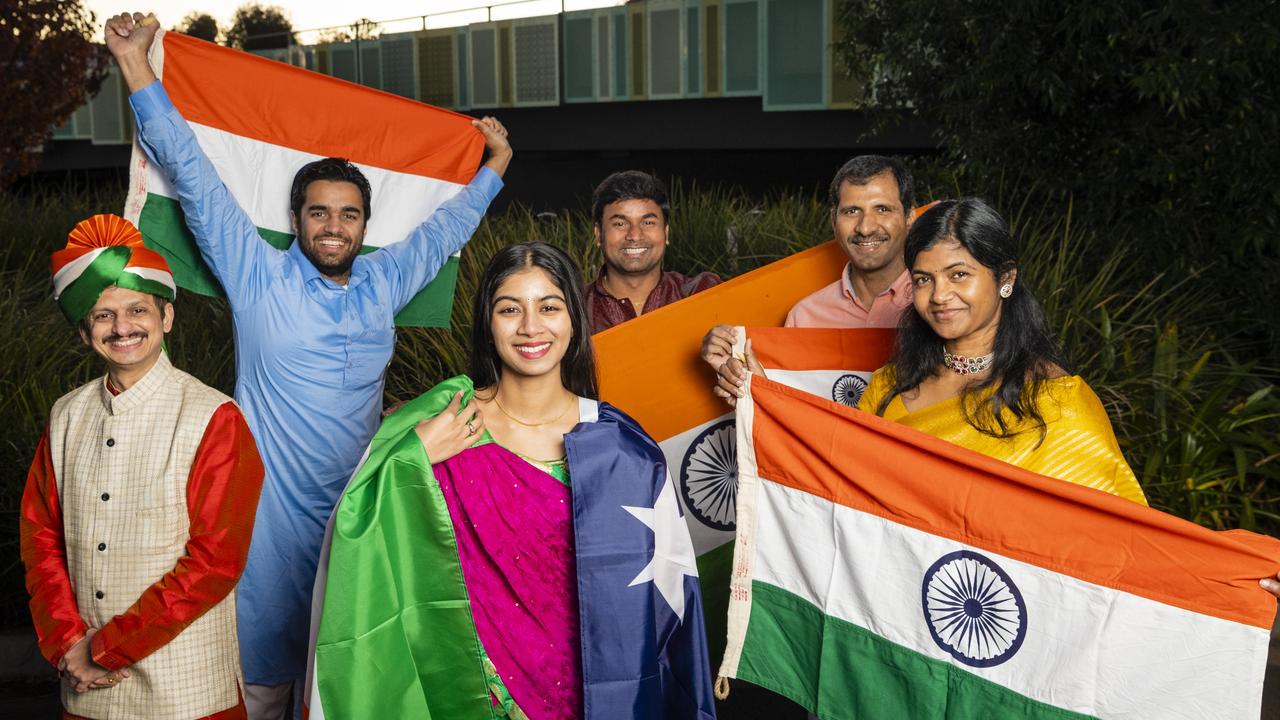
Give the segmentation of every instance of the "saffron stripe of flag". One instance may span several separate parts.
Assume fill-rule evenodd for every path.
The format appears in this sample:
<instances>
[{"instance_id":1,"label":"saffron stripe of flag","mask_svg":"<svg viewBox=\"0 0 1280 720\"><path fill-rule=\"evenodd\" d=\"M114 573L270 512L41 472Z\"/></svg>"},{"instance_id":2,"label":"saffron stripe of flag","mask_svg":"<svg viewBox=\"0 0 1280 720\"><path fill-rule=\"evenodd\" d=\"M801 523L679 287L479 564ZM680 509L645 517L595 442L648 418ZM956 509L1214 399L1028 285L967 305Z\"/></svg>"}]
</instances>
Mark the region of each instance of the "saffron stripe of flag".
<instances>
[{"instance_id":1,"label":"saffron stripe of flag","mask_svg":"<svg viewBox=\"0 0 1280 720\"><path fill-rule=\"evenodd\" d=\"M891 422L758 378L751 378L749 397L738 404L739 504L729 623L729 644L720 673L772 688L825 717L983 718L987 717L1218 718L1257 717L1275 599L1257 587L1257 578L1274 573L1280 541L1240 531L1218 533L1098 491L1030 473Z\"/></svg>"},{"instance_id":2,"label":"saffron stripe of flag","mask_svg":"<svg viewBox=\"0 0 1280 720\"><path fill-rule=\"evenodd\" d=\"M162 30L152 47L151 62L173 103L189 124L225 184L268 243L283 250L293 242L288 198L293 176L303 164L326 156L346 157L362 169L372 186L372 202L364 253L401 240L474 176L484 143L469 117L330 77ZM175 190L135 142L125 217L137 223L147 244L167 256L180 287L201 294L220 294L220 287L203 262L182 217ZM396 318L399 325L447 326L458 265L454 256L437 276Z\"/></svg>"}]
</instances>

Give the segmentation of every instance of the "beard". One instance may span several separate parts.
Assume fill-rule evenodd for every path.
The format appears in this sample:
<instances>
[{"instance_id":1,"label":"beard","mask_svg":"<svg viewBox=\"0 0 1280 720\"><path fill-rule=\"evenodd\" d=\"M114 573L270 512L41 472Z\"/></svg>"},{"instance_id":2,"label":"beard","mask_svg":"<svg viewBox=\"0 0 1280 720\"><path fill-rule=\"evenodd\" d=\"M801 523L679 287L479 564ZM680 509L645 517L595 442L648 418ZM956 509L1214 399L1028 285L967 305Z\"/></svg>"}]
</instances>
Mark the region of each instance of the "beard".
<instances>
[{"instance_id":1,"label":"beard","mask_svg":"<svg viewBox=\"0 0 1280 720\"><path fill-rule=\"evenodd\" d=\"M318 250L319 243L322 239L339 236L325 235L318 235L299 245L303 254L321 274L328 277L343 276L350 272L355 258L359 255L360 244L351 242L350 238L341 237L341 239L349 244L341 254L335 255L322 256Z\"/></svg>"}]
</instances>

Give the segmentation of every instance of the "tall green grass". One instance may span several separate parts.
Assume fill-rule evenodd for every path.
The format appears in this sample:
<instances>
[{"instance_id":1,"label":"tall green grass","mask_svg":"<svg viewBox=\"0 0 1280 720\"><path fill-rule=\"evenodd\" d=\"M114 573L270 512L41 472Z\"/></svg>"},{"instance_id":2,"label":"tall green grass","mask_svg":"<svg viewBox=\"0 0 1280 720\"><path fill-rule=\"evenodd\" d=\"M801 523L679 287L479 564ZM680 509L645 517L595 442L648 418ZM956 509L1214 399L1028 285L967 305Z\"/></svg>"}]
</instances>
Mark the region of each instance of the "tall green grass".
<instances>
[{"instance_id":1,"label":"tall green grass","mask_svg":"<svg viewBox=\"0 0 1280 720\"><path fill-rule=\"evenodd\" d=\"M1280 371L1253 363L1232 312L1220 305L1217 285L1232 281L1225 269L1209 264L1196 273L1182 275L1135 263L1134 238L1118 238L1083 224L1069 203L1025 195L996 198L1024 246L1021 276L1042 302L1075 371L1086 378L1106 404L1124 451L1155 506L1215 529L1242 527L1273 533L1280 528L1280 403L1275 387ZM53 400L102 371L50 299L48 259L75 223L93 213L121 207L123 190L71 188L62 191L0 197L0 317L8 318L14 342L0 360L0 421L8 427L0 452L0 625L26 622L17 540L17 508L30 461ZM709 269L730 277L828 239L826 208L814 197L789 195L757 200L724 188L675 188L667 268L689 272ZM585 213L536 214L515 206L485 220L462 255L451 328L402 330L387 378L387 404L410 398L444 378L464 371L472 300L483 265L494 251L510 243L539 239L566 249L592 279L600 260ZM182 294L169 344L174 363L228 393L234 385L230 317L223 300Z\"/></svg>"}]
</instances>

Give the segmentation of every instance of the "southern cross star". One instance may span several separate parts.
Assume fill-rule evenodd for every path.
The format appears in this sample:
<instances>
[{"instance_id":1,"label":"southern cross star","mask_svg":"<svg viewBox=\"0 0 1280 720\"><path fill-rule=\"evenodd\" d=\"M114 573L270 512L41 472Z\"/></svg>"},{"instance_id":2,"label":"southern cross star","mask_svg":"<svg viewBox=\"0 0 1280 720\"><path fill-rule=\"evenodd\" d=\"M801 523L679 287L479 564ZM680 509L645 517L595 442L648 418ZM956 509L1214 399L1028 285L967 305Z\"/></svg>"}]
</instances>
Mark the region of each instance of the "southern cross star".
<instances>
[{"instance_id":1,"label":"southern cross star","mask_svg":"<svg viewBox=\"0 0 1280 720\"><path fill-rule=\"evenodd\" d=\"M622 506L625 510L654 531L655 537L654 554L650 561L630 583L628 587L651 581L682 623L685 609L684 576L697 577L696 563L693 546L684 520L681 516L673 484L669 474L652 508L642 507Z\"/></svg>"}]
</instances>

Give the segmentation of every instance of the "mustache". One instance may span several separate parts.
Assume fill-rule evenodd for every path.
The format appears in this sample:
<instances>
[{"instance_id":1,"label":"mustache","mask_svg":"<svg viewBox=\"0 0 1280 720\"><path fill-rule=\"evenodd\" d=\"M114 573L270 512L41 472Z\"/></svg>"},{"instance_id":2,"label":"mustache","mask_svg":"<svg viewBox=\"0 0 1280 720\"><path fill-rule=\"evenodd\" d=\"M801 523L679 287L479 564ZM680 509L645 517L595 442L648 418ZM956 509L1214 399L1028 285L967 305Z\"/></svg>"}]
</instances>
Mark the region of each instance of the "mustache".
<instances>
[{"instance_id":1,"label":"mustache","mask_svg":"<svg viewBox=\"0 0 1280 720\"><path fill-rule=\"evenodd\" d=\"M135 332L126 335L112 334L105 337L103 341L109 343L134 338L145 339L149 334L145 332Z\"/></svg>"},{"instance_id":2,"label":"mustache","mask_svg":"<svg viewBox=\"0 0 1280 720\"><path fill-rule=\"evenodd\" d=\"M866 241L879 241L883 242L889 239L888 233L883 231L879 231L868 235L853 233L848 236L847 241L851 243Z\"/></svg>"}]
</instances>

